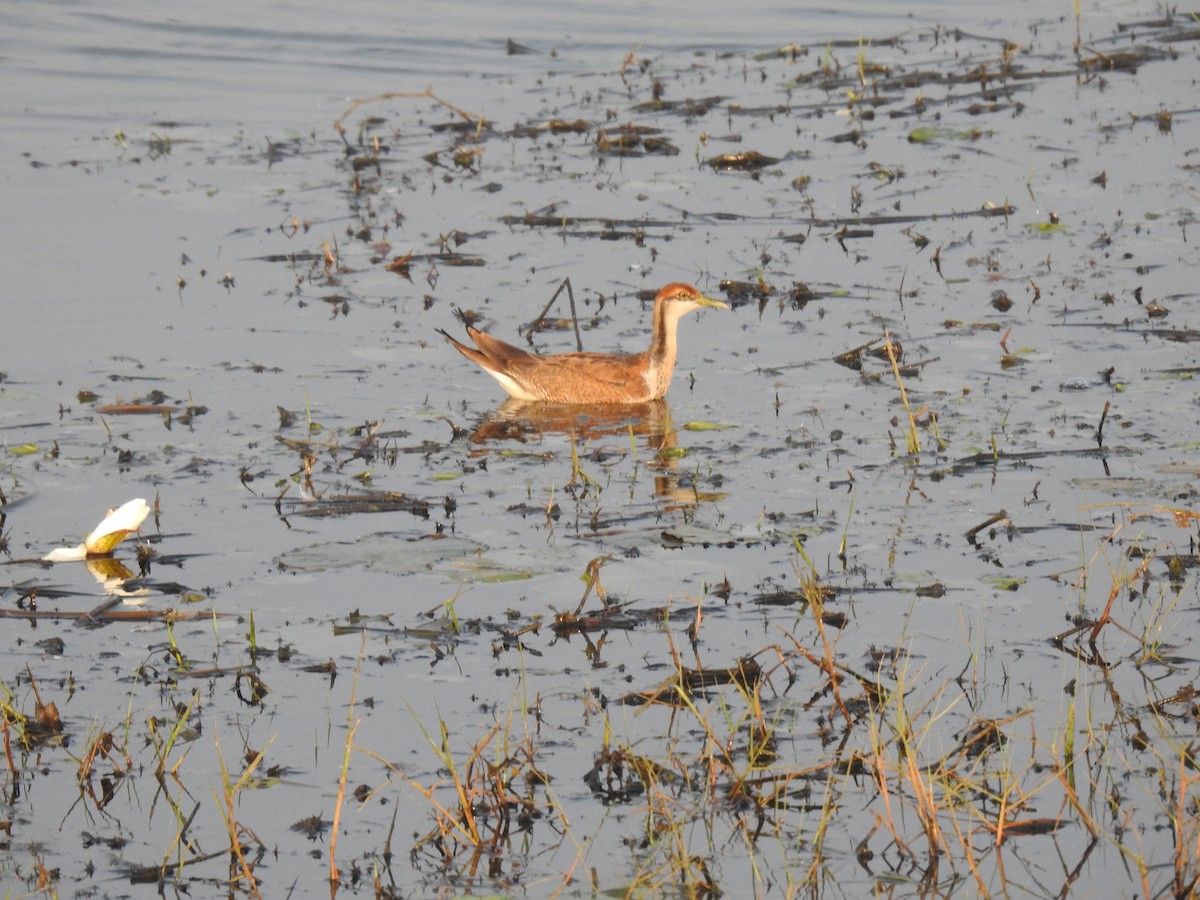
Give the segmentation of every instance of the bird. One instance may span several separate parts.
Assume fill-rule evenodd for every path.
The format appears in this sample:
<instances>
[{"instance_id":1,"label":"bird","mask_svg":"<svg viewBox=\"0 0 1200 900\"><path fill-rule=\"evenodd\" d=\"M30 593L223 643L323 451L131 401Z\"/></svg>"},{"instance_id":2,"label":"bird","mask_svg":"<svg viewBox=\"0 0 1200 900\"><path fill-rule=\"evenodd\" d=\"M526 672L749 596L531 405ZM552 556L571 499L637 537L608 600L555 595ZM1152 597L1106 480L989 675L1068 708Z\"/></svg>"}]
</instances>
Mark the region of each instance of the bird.
<instances>
[{"instance_id":1,"label":"bird","mask_svg":"<svg viewBox=\"0 0 1200 900\"><path fill-rule=\"evenodd\" d=\"M520 401L559 404L607 405L644 403L662 399L668 390L677 357L677 325L682 316L705 307L729 309L726 303L703 295L692 285L672 282L657 292L654 303L651 343L647 351L633 354L612 354L583 352L543 355L528 352L491 336L467 324L466 329L475 346L471 347L457 340L442 329L437 329L459 352L497 380L510 396Z\"/></svg>"}]
</instances>

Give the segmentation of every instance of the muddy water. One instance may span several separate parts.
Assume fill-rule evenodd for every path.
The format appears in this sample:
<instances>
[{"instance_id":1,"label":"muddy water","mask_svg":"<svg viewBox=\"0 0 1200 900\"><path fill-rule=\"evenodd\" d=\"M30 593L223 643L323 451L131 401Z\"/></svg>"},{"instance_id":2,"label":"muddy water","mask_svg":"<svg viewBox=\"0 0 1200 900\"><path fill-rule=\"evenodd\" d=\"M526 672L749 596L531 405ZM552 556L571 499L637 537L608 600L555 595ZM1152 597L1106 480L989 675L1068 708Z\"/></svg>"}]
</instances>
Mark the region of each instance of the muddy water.
<instances>
[{"instance_id":1,"label":"muddy water","mask_svg":"<svg viewBox=\"0 0 1200 900\"><path fill-rule=\"evenodd\" d=\"M1160 791L1178 794L1179 756L1189 748L1196 521L1171 509L1196 510L1197 330L1190 261L1195 222L1194 26L1114 3L1075 19L1019 4L1001 18L930 6L896 18L891 6L739 16L717 5L677 29L672 14L632 7L604 17L454 15L399 21L382 5L340 22L296 5L232 16L20 4L6 12L6 81L21 87L3 106L6 271L0 421L5 448L4 682L14 753L5 773L4 883L37 890L41 878L104 893L152 876L202 892L232 876L220 761L238 778L248 749L266 752L232 809L263 895L325 892L346 736L354 734L334 860L355 891L503 894L647 890L678 882L740 894L796 889L819 860L817 886L952 888L962 881L1021 895L1141 880L1120 857L1135 832L1153 892L1168 886L1174 850ZM681 362L667 406L621 414L501 409L502 393L437 337L462 308L514 341L569 276L588 350L640 350L650 310L639 294L684 279L734 305L683 322ZM811 776L853 758L898 759L897 701L843 713L804 648L907 698L911 753L927 768L953 754L977 721L1000 720L1008 744L971 772L994 792L1015 771L1004 813L980 790L942 788L941 828L968 835L938 868L910 846L925 841L911 785L892 772L897 814L871 780ZM482 752L536 812L485 844L486 863L452 842L427 842L437 802L453 803L439 723L461 776L476 744L501 727ZM131 547L117 554L128 571L32 561L91 528L106 508L140 495L157 504L144 574ZM642 704L677 668L718 672L753 654L768 674L757 694L776 735L770 761L747 749L745 692L727 684L696 686L690 708ZM613 747L680 774L628 783L596 761ZM994 823L1062 816L1069 825L995 847ZM736 772L790 785L791 794L738 799ZM1051 772L1075 733L1077 808ZM1067 632L1076 617L1095 622L1112 592L1118 601L1095 643ZM824 639L800 583L813 570L826 590ZM541 351L573 349L567 330L536 335ZM876 353L888 334L903 345L902 371ZM34 688L62 717L37 725ZM872 826L891 813L902 845ZM819 844L823 804L839 808ZM674 814L646 812L665 795Z\"/></svg>"}]
</instances>

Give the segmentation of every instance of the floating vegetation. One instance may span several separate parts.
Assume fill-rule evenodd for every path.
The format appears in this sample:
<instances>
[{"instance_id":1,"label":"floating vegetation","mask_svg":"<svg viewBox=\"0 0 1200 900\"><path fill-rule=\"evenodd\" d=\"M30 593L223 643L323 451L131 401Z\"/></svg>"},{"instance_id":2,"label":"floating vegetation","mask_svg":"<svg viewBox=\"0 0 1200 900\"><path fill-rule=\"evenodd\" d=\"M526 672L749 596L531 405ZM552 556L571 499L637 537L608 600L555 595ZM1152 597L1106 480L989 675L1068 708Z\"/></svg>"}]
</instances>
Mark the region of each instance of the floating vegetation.
<instances>
[{"instance_id":1,"label":"floating vegetation","mask_svg":"<svg viewBox=\"0 0 1200 900\"><path fill-rule=\"evenodd\" d=\"M733 171L756 172L764 168L778 164L780 159L764 155L755 150L729 154L723 154L706 160L706 164L718 171Z\"/></svg>"}]
</instances>

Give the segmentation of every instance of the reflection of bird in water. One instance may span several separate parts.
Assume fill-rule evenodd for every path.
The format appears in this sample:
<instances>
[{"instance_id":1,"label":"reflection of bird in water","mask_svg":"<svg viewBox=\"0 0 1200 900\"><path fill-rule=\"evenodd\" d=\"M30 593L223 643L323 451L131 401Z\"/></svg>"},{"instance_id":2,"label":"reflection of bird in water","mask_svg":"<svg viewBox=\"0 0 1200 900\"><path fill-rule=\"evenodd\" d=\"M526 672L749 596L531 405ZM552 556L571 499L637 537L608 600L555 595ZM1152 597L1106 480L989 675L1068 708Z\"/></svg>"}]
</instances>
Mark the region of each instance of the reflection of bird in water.
<instances>
[{"instance_id":1,"label":"reflection of bird in water","mask_svg":"<svg viewBox=\"0 0 1200 900\"><path fill-rule=\"evenodd\" d=\"M649 453L643 462L654 472L655 496L670 503L667 508L695 506L699 503L723 499L727 494L702 492L676 468L684 452L678 445L678 434L671 421L670 407L665 399L635 404L583 407L578 405L528 402L508 398L499 408L488 414L470 434L469 439L473 444L486 445L514 441L525 444L541 442L547 434L569 435L585 444L606 439L616 439L606 446L621 452L631 436ZM471 455L487 454L488 450L479 450Z\"/></svg>"},{"instance_id":2,"label":"reflection of bird in water","mask_svg":"<svg viewBox=\"0 0 1200 900\"><path fill-rule=\"evenodd\" d=\"M478 444L501 441L540 442L544 433L572 434L584 442L591 442L601 438L634 436L645 439L645 446L653 452L675 444L674 432L671 428L670 409L665 399L643 403L586 407L578 405L521 401L510 397L499 407L488 415L470 434L470 442Z\"/></svg>"},{"instance_id":3,"label":"reflection of bird in water","mask_svg":"<svg viewBox=\"0 0 1200 900\"><path fill-rule=\"evenodd\" d=\"M632 404L658 400L667 393L677 356L677 327L681 316L704 307L728 308L725 303L702 295L691 285L675 283L662 288L655 297L651 343L647 351L630 355L577 352L542 356L525 351L490 336L468 325L466 331L476 346L471 348L438 329L462 355L476 363L496 379L511 397L520 400L567 404Z\"/></svg>"}]
</instances>

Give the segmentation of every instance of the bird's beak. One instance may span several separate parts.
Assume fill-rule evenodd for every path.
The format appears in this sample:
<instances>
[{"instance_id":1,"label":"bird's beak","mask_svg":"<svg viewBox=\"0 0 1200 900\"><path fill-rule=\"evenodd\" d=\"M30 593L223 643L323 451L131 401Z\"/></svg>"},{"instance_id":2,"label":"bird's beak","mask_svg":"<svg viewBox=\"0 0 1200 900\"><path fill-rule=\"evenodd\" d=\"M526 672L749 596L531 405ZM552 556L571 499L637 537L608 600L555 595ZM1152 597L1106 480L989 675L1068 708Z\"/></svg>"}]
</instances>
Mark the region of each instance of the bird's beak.
<instances>
[{"instance_id":1,"label":"bird's beak","mask_svg":"<svg viewBox=\"0 0 1200 900\"><path fill-rule=\"evenodd\" d=\"M728 309L729 305L722 301L702 295L698 295L695 299L695 302L701 306L715 308Z\"/></svg>"}]
</instances>

